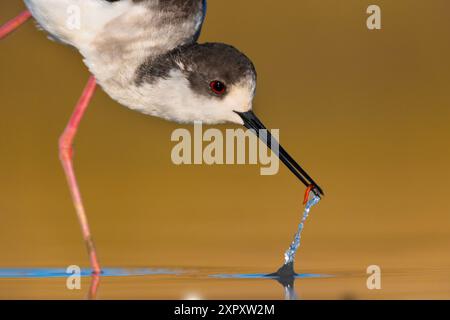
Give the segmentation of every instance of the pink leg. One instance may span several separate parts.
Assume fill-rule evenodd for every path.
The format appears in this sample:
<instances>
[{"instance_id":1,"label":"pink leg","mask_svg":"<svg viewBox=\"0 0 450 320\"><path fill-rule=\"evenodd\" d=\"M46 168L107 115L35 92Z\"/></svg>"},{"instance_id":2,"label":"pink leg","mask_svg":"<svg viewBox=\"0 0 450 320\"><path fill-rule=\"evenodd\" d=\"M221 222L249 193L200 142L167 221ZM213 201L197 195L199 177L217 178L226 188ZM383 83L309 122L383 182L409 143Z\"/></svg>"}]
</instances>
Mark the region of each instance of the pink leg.
<instances>
[{"instance_id":1,"label":"pink leg","mask_svg":"<svg viewBox=\"0 0 450 320\"><path fill-rule=\"evenodd\" d=\"M86 243L94 275L95 274L100 274L101 270L99 265L95 248L92 238L88 222L73 168L72 155L72 145L80 122L84 114L95 91L96 85L95 77L91 76L86 87L64 132L59 141L59 147L60 157L68 182L79 221L81 226L83 237ZM31 13L27 9L19 15L2 26L0 26L0 40L4 38L23 24L31 17Z\"/></svg>"},{"instance_id":2,"label":"pink leg","mask_svg":"<svg viewBox=\"0 0 450 320\"><path fill-rule=\"evenodd\" d=\"M73 152L72 145L80 122L84 114L95 91L96 85L96 80L94 76L91 76L76 107L66 128L59 141L59 145L60 159L64 169L71 193L73 201L80 224L84 240L85 240L90 259L92 269L94 274L100 274L101 270L99 265L95 248L81 196L74 171L72 158Z\"/></svg>"},{"instance_id":3,"label":"pink leg","mask_svg":"<svg viewBox=\"0 0 450 320\"><path fill-rule=\"evenodd\" d=\"M28 20L31 16L31 13L27 10L26 10L19 15L6 23L4 25L0 26L0 40L2 39L15 30Z\"/></svg>"}]
</instances>

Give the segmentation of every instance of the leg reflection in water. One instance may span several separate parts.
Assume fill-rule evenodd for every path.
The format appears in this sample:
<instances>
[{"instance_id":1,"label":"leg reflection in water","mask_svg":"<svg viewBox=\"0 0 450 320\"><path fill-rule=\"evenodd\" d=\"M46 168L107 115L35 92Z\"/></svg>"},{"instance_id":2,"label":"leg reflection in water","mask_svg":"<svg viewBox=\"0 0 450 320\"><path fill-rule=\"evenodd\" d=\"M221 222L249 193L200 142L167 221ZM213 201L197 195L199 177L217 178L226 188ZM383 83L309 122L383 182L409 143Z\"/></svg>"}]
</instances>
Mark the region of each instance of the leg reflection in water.
<instances>
[{"instance_id":1,"label":"leg reflection in water","mask_svg":"<svg viewBox=\"0 0 450 320\"><path fill-rule=\"evenodd\" d=\"M89 291L87 296L87 300L96 300L97 298L98 289L100 284L100 277L102 277L98 274L93 273L91 277L91 281Z\"/></svg>"}]
</instances>

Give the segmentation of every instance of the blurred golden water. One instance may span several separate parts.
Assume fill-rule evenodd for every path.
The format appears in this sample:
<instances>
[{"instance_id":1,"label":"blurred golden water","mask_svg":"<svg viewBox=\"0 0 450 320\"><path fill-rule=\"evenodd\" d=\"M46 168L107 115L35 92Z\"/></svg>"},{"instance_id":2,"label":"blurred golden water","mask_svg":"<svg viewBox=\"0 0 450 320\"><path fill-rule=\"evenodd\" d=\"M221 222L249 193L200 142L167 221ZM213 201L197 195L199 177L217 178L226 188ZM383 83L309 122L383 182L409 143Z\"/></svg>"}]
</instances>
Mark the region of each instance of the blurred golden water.
<instances>
[{"instance_id":1,"label":"blurred golden water","mask_svg":"<svg viewBox=\"0 0 450 320\"><path fill-rule=\"evenodd\" d=\"M255 111L270 128L281 128L281 142L321 185L327 194L306 223L296 271L336 275L332 278L298 279L296 286L300 298L450 298L450 230L449 179L450 61L450 2L443 0L375 1L382 8L383 30L369 31L365 26L366 8L371 2L353 0L343 1L231 1L211 1L201 41L218 41L233 44L252 58L258 70L259 80ZM171 134L179 125L144 116L121 107L99 89L88 112L76 141L76 169L101 260L105 266L194 268L210 270L234 270L238 273L271 272L279 266L300 219L303 188L287 169L281 168L279 176L261 177L256 166L174 166L170 160ZM0 92L1 100L0 133L0 267L65 267L73 264L87 266L88 261L57 153L57 140L88 77L86 69L76 51L47 40L45 35L30 23L0 43ZM99 298L183 298L190 293L206 298L283 298L283 288L272 280L212 279L206 277L156 277L102 278ZM67 291L64 279L0 279L0 298L83 298L86 292ZM366 267L374 263L383 270L383 289L375 292L366 289ZM1 1L0 21L6 21L24 8L20 1ZM88 285L89 279L83 279L83 289Z\"/></svg>"}]
</instances>

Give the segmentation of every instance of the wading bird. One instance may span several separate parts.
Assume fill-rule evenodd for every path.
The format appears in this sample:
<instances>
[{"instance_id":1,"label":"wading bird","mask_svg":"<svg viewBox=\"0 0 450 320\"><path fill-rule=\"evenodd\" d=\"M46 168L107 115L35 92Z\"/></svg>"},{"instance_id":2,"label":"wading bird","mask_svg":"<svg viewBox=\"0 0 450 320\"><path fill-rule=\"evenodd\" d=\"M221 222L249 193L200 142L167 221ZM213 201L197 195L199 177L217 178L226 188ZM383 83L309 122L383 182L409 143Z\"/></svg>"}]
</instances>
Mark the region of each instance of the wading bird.
<instances>
[{"instance_id":1,"label":"wading bird","mask_svg":"<svg viewBox=\"0 0 450 320\"><path fill-rule=\"evenodd\" d=\"M32 16L41 28L49 33L52 39L74 47L79 51L92 75L59 142L59 152L89 255L93 274L99 274L101 270L75 174L72 159L72 145L77 129L97 85L101 86L112 99L129 108L145 114L180 123L202 122L207 124L230 123L239 124L253 130L270 146L275 145L269 133L262 135L259 130L267 130L251 110L256 87L256 70L249 58L233 47L222 43L197 43L206 14L206 0L23 0L29 9L0 28L0 40ZM318 196L323 195L322 190L314 181L280 145L278 155L282 161L308 189ZM80 15L78 28L68 26L68 16L69 8L77 8Z\"/></svg>"}]
</instances>

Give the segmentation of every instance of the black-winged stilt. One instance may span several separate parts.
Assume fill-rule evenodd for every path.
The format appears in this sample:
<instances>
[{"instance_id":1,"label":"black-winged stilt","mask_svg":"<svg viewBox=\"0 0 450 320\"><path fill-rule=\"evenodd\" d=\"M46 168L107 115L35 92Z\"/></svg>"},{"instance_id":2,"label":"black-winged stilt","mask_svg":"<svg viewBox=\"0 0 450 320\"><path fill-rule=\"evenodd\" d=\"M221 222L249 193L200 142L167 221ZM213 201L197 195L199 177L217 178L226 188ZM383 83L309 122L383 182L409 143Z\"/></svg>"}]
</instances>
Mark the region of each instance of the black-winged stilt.
<instances>
[{"instance_id":1,"label":"black-winged stilt","mask_svg":"<svg viewBox=\"0 0 450 320\"><path fill-rule=\"evenodd\" d=\"M150 115L181 123L201 122L211 124L228 122L243 125L258 132L266 128L251 110L256 86L256 71L250 59L233 47L222 43L197 43L206 13L206 0L24 0L29 9L0 28L0 40L32 16L40 26L55 39L78 49L92 74L68 124L59 141L60 158L65 172L90 258L93 274L99 274L101 270L75 174L72 159L72 145L80 122L98 83L112 98L128 108ZM311 190L318 196L323 195L323 191L292 157L280 146L278 155L283 162L307 188L306 200ZM77 24L68 25L68 12L77 12L79 20ZM270 145L271 138L269 134L262 137Z\"/></svg>"}]
</instances>

